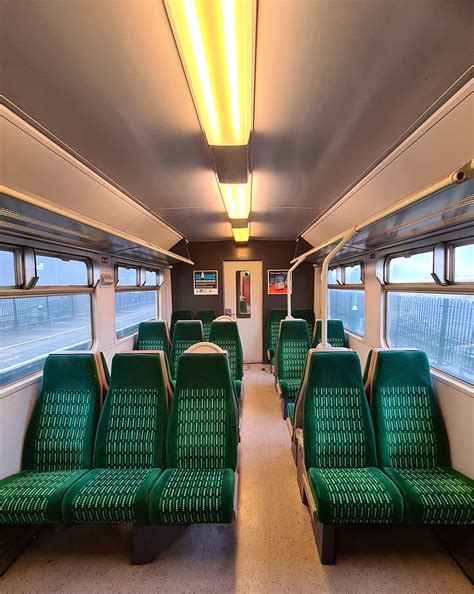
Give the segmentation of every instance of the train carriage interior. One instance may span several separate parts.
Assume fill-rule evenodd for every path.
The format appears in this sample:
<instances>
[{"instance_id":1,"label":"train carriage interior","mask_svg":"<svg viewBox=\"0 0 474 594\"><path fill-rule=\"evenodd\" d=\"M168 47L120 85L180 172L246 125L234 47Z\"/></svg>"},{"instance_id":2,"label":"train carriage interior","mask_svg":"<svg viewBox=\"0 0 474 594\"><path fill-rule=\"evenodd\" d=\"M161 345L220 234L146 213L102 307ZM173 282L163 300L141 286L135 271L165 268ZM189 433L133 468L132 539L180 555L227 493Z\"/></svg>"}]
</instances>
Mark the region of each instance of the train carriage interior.
<instances>
[{"instance_id":1,"label":"train carriage interior","mask_svg":"<svg viewBox=\"0 0 474 594\"><path fill-rule=\"evenodd\" d=\"M474 4L468 0L2 0L0 12L0 592L441 592L472 593L474 568Z\"/></svg>"}]
</instances>

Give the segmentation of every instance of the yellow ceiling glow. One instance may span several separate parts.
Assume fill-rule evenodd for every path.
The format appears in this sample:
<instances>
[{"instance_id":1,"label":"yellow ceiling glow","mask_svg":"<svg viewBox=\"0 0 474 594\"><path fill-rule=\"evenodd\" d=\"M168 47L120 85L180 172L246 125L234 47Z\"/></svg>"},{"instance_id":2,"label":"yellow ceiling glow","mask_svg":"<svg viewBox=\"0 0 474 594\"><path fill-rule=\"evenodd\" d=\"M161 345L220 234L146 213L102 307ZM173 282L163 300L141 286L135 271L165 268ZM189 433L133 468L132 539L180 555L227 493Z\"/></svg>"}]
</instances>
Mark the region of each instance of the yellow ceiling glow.
<instances>
[{"instance_id":1,"label":"yellow ceiling glow","mask_svg":"<svg viewBox=\"0 0 474 594\"><path fill-rule=\"evenodd\" d=\"M235 242L240 243L245 243L249 241L250 233L250 224L245 228L236 228L232 227L232 230L234 237Z\"/></svg>"},{"instance_id":2,"label":"yellow ceiling glow","mask_svg":"<svg viewBox=\"0 0 474 594\"><path fill-rule=\"evenodd\" d=\"M249 217L251 205L251 180L247 184L219 184L222 196L227 213L230 219L246 219Z\"/></svg>"},{"instance_id":3,"label":"yellow ceiling glow","mask_svg":"<svg viewBox=\"0 0 474 594\"><path fill-rule=\"evenodd\" d=\"M252 127L253 113L253 94L256 0L164 0L175 38L203 129L209 144L218 146L247 145Z\"/></svg>"}]
</instances>

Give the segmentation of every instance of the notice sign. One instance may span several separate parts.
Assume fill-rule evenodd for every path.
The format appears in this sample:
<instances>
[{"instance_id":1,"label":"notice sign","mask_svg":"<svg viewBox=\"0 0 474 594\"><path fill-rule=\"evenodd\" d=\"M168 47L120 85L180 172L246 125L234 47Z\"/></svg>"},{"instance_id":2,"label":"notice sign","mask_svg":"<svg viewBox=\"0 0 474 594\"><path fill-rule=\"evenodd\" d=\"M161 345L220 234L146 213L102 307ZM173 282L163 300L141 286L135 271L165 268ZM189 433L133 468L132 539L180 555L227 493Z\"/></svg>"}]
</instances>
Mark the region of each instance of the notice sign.
<instances>
[{"instance_id":1,"label":"notice sign","mask_svg":"<svg viewBox=\"0 0 474 594\"><path fill-rule=\"evenodd\" d=\"M285 294L285 296L288 292L287 278L288 274L288 270L268 270L268 294Z\"/></svg>"},{"instance_id":2,"label":"notice sign","mask_svg":"<svg viewBox=\"0 0 474 594\"><path fill-rule=\"evenodd\" d=\"M194 288L194 295L218 295L218 270L193 270Z\"/></svg>"}]
</instances>

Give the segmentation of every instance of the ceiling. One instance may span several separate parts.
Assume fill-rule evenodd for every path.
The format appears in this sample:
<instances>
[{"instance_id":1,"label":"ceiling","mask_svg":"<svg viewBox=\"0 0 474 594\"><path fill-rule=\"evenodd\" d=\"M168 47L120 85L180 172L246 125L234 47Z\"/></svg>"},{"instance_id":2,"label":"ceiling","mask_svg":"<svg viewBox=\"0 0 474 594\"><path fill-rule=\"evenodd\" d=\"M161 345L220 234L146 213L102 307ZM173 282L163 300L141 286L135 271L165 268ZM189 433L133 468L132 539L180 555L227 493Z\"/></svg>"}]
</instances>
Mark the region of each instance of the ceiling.
<instances>
[{"instance_id":1,"label":"ceiling","mask_svg":"<svg viewBox=\"0 0 474 594\"><path fill-rule=\"evenodd\" d=\"M473 57L471 1L413 0L259 0L258 13L255 114L252 154L253 174L252 237L259 239L294 239L385 153L468 70ZM2 92L16 111L21 111L66 145L68 149L190 240L231 238L230 228L217 186L211 158L200 127L162 2L129 0L77 0L69 2L22 0L2 2L1 34Z\"/></svg>"}]
</instances>

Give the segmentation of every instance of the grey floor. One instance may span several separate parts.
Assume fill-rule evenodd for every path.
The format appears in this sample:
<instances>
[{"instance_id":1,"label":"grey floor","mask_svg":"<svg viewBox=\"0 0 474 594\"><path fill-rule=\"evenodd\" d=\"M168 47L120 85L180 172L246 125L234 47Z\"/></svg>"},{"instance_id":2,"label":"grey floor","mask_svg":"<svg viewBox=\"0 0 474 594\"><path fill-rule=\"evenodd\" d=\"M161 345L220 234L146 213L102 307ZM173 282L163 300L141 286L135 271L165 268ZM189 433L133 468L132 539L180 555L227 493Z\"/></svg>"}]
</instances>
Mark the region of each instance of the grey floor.
<instances>
[{"instance_id":1,"label":"grey floor","mask_svg":"<svg viewBox=\"0 0 474 594\"><path fill-rule=\"evenodd\" d=\"M391 592L395 593L416 592L469 593L473 591L466 577L428 529L416 527L368 527L361 529L346 528L339 532L337 564L333 566L321 566L315 548L308 509L300 501L286 424L281 419L278 400L270 373L255 365L246 375L241 430L239 504L237 523L229 526L193 526L153 563L146 566L131 566L129 562L129 529L125 527L80 526L45 530L12 566L0 581L0 592L16 592L288 592Z\"/></svg>"}]
</instances>

